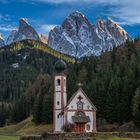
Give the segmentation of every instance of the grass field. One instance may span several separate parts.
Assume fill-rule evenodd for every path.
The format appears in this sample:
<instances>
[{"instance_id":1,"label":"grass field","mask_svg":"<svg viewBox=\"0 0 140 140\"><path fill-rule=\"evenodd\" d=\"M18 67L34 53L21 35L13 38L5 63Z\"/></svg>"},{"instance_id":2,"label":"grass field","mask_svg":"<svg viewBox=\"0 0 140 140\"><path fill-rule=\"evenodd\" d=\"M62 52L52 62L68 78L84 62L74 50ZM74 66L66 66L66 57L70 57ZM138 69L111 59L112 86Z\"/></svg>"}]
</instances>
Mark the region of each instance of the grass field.
<instances>
[{"instance_id":1,"label":"grass field","mask_svg":"<svg viewBox=\"0 0 140 140\"><path fill-rule=\"evenodd\" d=\"M11 134L11 136L16 135L28 135L35 134L39 134L43 131L45 130L48 131L52 131L52 125L35 125L32 121L32 117L31 117L29 118L28 118L25 120L15 125L13 125L5 126L4 128L0 128L0 135L6 135L10 136Z\"/></svg>"},{"instance_id":2,"label":"grass field","mask_svg":"<svg viewBox=\"0 0 140 140\"><path fill-rule=\"evenodd\" d=\"M52 131L52 125L38 125L36 126L32 121L32 117L29 118L15 125L10 125L3 128L0 128L0 140L19 140L20 136L25 135L39 134L45 130L46 131ZM139 139L127 138L121 138L114 136L108 135L104 135L101 133L99 133L97 137L97 140L137 140Z\"/></svg>"},{"instance_id":3,"label":"grass field","mask_svg":"<svg viewBox=\"0 0 140 140\"><path fill-rule=\"evenodd\" d=\"M18 136L4 136L0 135L0 140L19 140L20 137Z\"/></svg>"}]
</instances>

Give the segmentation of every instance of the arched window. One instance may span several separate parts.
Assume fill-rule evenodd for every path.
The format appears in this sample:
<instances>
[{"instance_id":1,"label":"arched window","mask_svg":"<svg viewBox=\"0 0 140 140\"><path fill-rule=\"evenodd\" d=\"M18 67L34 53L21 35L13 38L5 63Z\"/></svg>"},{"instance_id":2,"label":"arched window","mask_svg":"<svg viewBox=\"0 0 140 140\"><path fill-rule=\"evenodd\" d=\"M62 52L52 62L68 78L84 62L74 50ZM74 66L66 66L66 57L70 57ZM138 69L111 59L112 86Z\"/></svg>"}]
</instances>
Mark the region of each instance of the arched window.
<instances>
[{"instance_id":1,"label":"arched window","mask_svg":"<svg viewBox=\"0 0 140 140\"><path fill-rule=\"evenodd\" d=\"M59 86L60 86L60 79L57 79L57 81L56 85Z\"/></svg>"},{"instance_id":2,"label":"arched window","mask_svg":"<svg viewBox=\"0 0 140 140\"><path fill-rule=\"evenodd\" d=\"M57 105L61 104L59 103L61 102L57 101Z\"/></svg>"},{"instance_id":3,"label":"arched window","mask_svg":"<svg viewBox=\"0 0 140 140\"><path fill-rule=\"evenodd\" d=\"M90 128L90 126L91 125L87 124L86 128L89 132Z\"/></svg>"},{"instance_id":4,"label":"arched window","mask_svg":"<svg viewBox=\"0 0 140 140\"><path fill-rule=\"evenodd\" d=\"M83 104L84 104L80 99L77 103L77 109L82 110L83 108Z\"/></svg>"}]
</instances>

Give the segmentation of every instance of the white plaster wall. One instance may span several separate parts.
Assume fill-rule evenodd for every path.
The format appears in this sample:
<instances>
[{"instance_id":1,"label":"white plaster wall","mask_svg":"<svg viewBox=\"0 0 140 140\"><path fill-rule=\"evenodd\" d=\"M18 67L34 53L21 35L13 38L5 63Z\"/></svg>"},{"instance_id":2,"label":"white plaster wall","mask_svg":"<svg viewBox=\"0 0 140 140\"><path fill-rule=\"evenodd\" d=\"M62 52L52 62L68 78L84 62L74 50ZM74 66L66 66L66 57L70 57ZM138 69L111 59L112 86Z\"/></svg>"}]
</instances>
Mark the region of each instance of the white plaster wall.
<instances>
[{"instance_id":1,"label":"white plaster wall","mask_svg":"<svg viewBox=\"0 0 140 140\"><path fill-rule=\"evenodd\" d=\"M64 120L63 116L59 116L59 118L57 117L61 111L56 110L55 119L55 131L57 132L62 131L62 128L64 124Z\"/></svg>"},{"instance_id":2,"label":"white plaster wall","mask_svg":"<svg viewBox=\"0 0 140 140\"><path fill-rule=\"evenodd\" d=\"M93 112L85 112L86 116L89 116L91 121L92 122L89 122L85 125L85 131L88 132L92 132L93 128ZM87 126L86 128L87 125L90 125L90 130L87 130Z\"/></svg>"},{"instance_id":3,"label":"white plaster wall","mask_svg":"<svg viewBox=\"0 0 140 140\"><path fill-rule=\"evenodd\" d=\"M67 84L66 80L66 76L63 77L64 88L64 92L66 92L66 82Z\"/></svg>"},{"instance_id":4,"label":"white plaster wall","mask_svg":"<svg viewBox=\"0 0 140 140\"><path fill-rule=\"evenodd\" d=\"M72 115L73 117L75 115L75 111L71 112L68 112L67 115L67 120L69 123L73 123L72 119Z\"/></svg>"},{"instance_id":5,"label":"white plaster wall","mask_svg":"<svg viewBox=\"0 0 140 140\"><path fill-rule=\"evenodd\" d=\"M65 91L63 95L64 97L63 96L64 99L64 108L67 104L67 93Z\"/></svg>"},{"instance_id":6,"label":"white plaster wall","mask_svg":"<svg viewBox=\"0 0 140 140\"><path fill-rule=\"evenodd\" d=\"M80 100L78 99L76 98L80 96L84 99L81 100L84 104L83 109L84 113L85 111L86 116L89 116L91 122L89 122L86 124L85 125L85 131L88 132L92 132L93 130L93 118L94 120L93 115L93 107L91 103L83 93L81 90L78 90L78 91L73 99L68 106L68 110L67 121L71 123L73 123L72 118L72 116L76 115L75 114L76 109L77 111L77 105L76 103ZM87 125L90 125L90 130L87 130ZM88 111L89 110L91 111Z\"/></svg>"},{"instance_id":7,"label":"white plaster wall","mask_svg":"<svg viewBox=\"0 0 140 140\"><path fill-rule=\"evenodd\" d=\"M56 92L54 96L55 96L55 108L57 109L61 109L61 92ZM59 101L59 105L57 105L57 101Z\"/></svg>"},{"instance_id":8,"label":"white plaster wall","mask_svg":"<svg viewBox=\"0 0 140 140\"><path fill-rule=\"evenodd\" d=\"M69 105L68 106L69 109L73 109L77 109L77 104L76 104L79 100L76 98L80 96L79 95L84 98L80 101L84 102L83 110L84 109L85 110L89 109L92 110L92 106L90 102L89 102L85 96L81 91L82 90L78 90L78 91L76 95ZM89 108L86 107L89 106ZM73 107L74 108L72 108L72 107Z\"/></svg>"},{"instance_id":9,"label":"white plaster wall","mask_svg":"<svg viewBox=\"0 0 140 140\"><path fill-rule=\"evenodd\" d=\"M63 111L62 110L61 106L62 102L64 102L64 107L67 103L67 99L66 88L66 84L62 85L65 87L63 87L64 91L63 91L61 91L62 87L61 89L62 82L61 80L62 76L55 76L55 92L54 94L55 98L54 96L55 102L54 100L55 109L61 109L61 110L54 110L55 112L55 118L54 116L55 120L55 129L54 131L58 132L62 132L62 128L64 124L64 116L60 116L59 114ZM60 79L60 86L57 85L57 80ZM63 92L64 97L63 95L63 101L61 100L61 96L62 92ZM66 80L66 78L67 77L63 76L63 80ZM59 100L59 105L57 105L57 103ZM59 119L58 116L58 114L59 115ZM64 81L63 82L64 84Z\"/></svg>"}]
</instances>

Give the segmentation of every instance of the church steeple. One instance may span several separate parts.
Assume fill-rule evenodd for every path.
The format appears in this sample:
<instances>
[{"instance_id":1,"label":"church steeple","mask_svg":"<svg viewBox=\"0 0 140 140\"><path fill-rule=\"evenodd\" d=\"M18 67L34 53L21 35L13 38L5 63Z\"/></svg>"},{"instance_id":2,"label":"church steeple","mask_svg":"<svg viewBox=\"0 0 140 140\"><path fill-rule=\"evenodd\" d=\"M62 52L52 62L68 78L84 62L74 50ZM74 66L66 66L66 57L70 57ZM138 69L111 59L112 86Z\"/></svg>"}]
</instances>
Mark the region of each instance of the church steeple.
<instances>
[{"instance_id":1,"label":"church steeple","mask_svg":"<svg viewBox=\"0 0 140 140\"><path fill-rule=\"evenodd\" d=\"M53 113L54 119L54 132L62 132L62 129L64 125L64 116L62 115L64 111L64 107L66 106L67 102L66 85L66 74L65 76L64 72L66 69L66 63L61 59L61 55L60 58L60 59L56 61L55 66L55 71L56 71L54 79L54 115Z\"/></svg>"},{"instance_id":2,"label":"church steeple","mask_svg":"<svg viewBox=\"0 0 140 140\"><path fill-rule=\"evenodd\" d=\"M66 64L62 59L58 59L60 60L56 61L55 65L55 69L57 73L61 73L65 71L63 70L66 70Z\"/></svg>"}]
</instances>

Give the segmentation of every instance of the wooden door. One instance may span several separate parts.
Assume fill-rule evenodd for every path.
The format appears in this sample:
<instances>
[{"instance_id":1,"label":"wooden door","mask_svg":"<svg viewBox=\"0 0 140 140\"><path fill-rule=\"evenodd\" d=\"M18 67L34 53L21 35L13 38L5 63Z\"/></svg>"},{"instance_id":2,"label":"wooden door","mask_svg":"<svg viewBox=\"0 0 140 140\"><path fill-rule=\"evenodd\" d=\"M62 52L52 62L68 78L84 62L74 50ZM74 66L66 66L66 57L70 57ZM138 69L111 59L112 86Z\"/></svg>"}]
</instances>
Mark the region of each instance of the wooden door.
<instances>
[{"instance_id":1,"label":"wooden door","mask_svg":"<svg viewBox=\"0 0 140 140\"><path fill-rule=\"evenodd\" d=\"M85 124L81 123L77 123L75 129L76 132L80 133L85 131Z\"/></svg>"}]
</instances>

